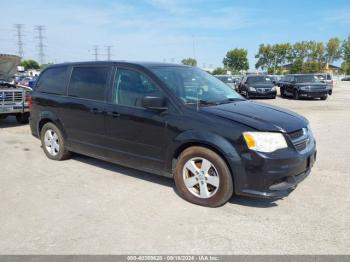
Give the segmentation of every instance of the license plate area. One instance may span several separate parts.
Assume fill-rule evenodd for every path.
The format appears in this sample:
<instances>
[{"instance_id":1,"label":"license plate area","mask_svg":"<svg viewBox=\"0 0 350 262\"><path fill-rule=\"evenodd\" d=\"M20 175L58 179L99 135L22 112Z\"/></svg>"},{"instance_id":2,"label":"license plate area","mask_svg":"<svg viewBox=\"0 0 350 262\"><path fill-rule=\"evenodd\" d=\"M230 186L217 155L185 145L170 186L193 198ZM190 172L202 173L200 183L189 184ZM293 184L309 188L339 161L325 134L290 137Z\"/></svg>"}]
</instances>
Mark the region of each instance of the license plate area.
<instances>
[{"instance_id":1,"label":"license plate area","mask_svg":"<svg viewBox=\"0 0 350 262\"><path fill-rule=\"evenodd\" d=\"M13 111L13 107L0 107L0 113L5 113L12 112Z\"/></svg>"}]
</instances>

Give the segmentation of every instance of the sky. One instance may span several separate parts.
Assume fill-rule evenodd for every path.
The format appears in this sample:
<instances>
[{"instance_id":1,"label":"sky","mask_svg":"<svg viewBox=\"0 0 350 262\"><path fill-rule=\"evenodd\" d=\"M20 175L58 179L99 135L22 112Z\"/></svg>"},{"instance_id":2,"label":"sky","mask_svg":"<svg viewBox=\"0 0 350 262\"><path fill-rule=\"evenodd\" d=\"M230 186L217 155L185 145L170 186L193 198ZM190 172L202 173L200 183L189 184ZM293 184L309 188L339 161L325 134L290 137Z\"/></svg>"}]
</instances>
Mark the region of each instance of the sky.
<instances>
[{"instance_id":1,"label":"sky","mask_svg":"<svg viewBox=\"0 0 350 262\"><path fill-rule=\"evenodd\" d=\"M44 25L45 62L61 62L94 60L94 46L98 46L98 60L107 60L106 46L111 46L112 60L153 61L162 61L179 63L184 57L196 57L199 67L220 67L227 51L234 48L244 48L248 50L250 68L254 68L256 62L254 57L260 44L294 42L305 40L326 41L332 37L346 38L350 33L350 0L316 1L302 0L244 0L95 0L68 0L52 1L32 0L28 1L0 0L0 53L17 54L17 49L14 24L23 24L24 59L38 60L38 39L33 26Z\"/></svg>"}]
</instances>

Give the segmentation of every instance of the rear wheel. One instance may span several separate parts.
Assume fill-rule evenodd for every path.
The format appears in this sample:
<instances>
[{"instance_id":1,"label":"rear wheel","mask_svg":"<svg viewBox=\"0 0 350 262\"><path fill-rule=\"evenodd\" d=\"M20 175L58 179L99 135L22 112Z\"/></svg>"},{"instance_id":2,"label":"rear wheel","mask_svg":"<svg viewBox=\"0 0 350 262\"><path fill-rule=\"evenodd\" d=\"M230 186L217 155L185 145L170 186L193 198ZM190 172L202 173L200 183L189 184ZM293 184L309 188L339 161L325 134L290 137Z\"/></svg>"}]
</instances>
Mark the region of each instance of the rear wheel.
<instances>
[{"instance_id":1,"label":"rear wheel","mask_svg":"<svg viewBox=\"0 0 350 262\"><path fill-rule=\"evenodd\" d=\"M64 160L70 158L71 154L66 148L65 145L65 140L62 134L62 133L56 125L50 122L44 125L41 131L41 141L43 149L47 157L50 159L59 161Z\"/></svg>"},{"instance_id":2,"label":"rear wheel","mask_svg":"<svg viewBox=\"0 0 350 262\"><path fill-rule=\"evenodd\" d=\"M320 98L322 100L326 100L328 97L328 95L326 95Z\"/></svg>"},{"instance_id":3,"label":"rear wheel","mask_svg":"<svg viewBox=\"0 0 350 262\"><path fill-rule=\"evenodd\" d=\"M233 193L233 183L231 174L228 167L223 159L218 154L211 150L204 147L196 146L185 149L181 154L178 159L174 176L176 187L180 196L186 200L195 204L211 207L216 207L224 204L229 200Z\"/></svg>"},{"instance_id":4,"label":"rear wheel","mask_svg":"<svg viewBox=\"0 0 350 262\"><path fill-rule=\"evenodd\" d=\"M29 115L31 114L27 113L22 113L24 114L17 114L16 117L17 122L21 124L27 124L29 121Z\"/></svg>"}]
</instances>

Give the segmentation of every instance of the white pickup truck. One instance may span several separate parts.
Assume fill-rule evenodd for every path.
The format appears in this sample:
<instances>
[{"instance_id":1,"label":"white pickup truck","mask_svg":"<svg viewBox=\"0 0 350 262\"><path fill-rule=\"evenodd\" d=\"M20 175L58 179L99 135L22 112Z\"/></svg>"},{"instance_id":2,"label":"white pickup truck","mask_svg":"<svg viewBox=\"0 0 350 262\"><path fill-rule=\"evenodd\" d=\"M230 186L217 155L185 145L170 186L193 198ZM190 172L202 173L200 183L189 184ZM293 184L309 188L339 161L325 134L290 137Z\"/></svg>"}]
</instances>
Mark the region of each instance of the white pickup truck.
<instances>
[{"instance_id":1,"label":"white pickup truck","mask_svg":"<svg viewBox=\"0 0 350 262\"><path fill-rule=\"evenodd\" d=\"M10 81L16 71L16 68L19 63L20 59L18 56L0 54L0 120L12 115L16 117L17 121L22 124L28 123L29 119L29 105L28 101L31 89L26 87L10 83Z\"/></svg>"}]
</instances>

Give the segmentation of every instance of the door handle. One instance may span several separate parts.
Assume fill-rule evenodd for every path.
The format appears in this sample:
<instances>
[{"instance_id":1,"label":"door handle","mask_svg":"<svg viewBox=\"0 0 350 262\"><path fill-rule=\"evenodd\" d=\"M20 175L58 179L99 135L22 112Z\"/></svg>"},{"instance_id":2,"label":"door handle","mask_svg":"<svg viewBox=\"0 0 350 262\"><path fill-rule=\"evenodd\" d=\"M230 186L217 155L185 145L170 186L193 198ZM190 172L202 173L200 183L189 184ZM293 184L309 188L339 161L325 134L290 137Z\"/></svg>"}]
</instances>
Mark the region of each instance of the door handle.
<instances>
[{"instance_id":1,"label":"door handle","mask_svg":"<svg viewBox=\"0 0 350 262\"><path fill-rule=\"evenodd\" d=\"M116 118L120 116L120 113L114 111L112 112L107 112L107 115L112 116L110 117Z\"/></svg>"}]
</instances>

